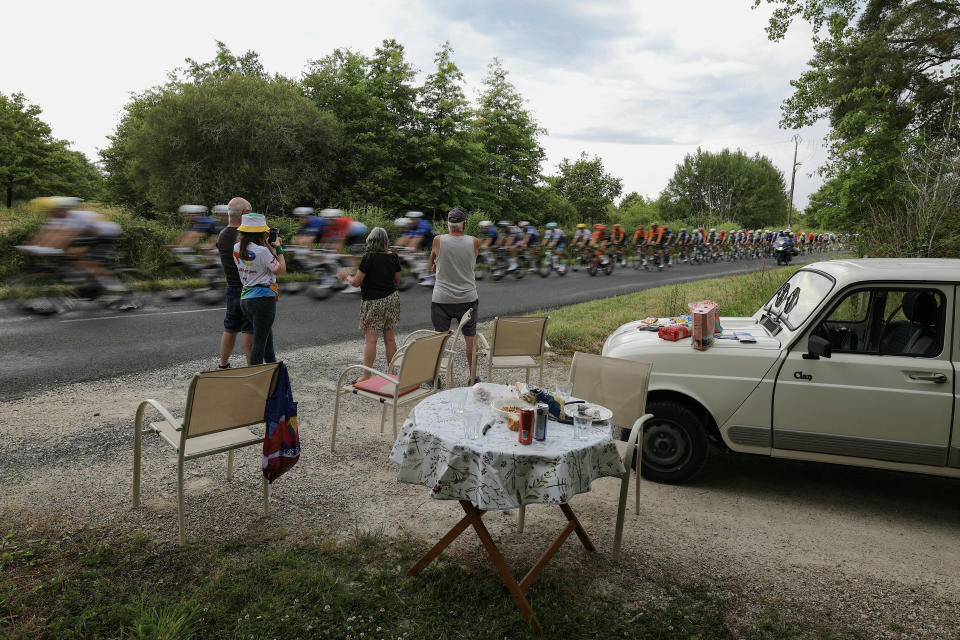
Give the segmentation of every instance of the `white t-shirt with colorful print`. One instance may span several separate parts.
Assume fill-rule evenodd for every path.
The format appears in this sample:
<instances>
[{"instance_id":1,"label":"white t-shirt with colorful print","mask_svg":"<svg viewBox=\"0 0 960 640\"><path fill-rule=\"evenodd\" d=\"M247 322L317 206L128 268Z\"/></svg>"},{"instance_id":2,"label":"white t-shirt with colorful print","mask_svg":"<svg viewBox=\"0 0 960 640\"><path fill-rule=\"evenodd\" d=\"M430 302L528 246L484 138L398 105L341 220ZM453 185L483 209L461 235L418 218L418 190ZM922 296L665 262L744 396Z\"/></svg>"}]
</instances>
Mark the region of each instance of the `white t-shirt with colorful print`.
<instances>
[{"instance_id":1,"label":"white t-shirt with colorful print","mask_svg":"<svg viewBox=\"0 0 960 640\"><path fill-rule=\"evenodd\" d=\"M241 299L270 296L276 295L268 286L276 283L275 273L281 265L267 247L253 243L247 244L247 256L241 257L239 253L240 249L240 242L234 245L233 256L243 288L241 295Z\"/></svg>"}]
</instances>

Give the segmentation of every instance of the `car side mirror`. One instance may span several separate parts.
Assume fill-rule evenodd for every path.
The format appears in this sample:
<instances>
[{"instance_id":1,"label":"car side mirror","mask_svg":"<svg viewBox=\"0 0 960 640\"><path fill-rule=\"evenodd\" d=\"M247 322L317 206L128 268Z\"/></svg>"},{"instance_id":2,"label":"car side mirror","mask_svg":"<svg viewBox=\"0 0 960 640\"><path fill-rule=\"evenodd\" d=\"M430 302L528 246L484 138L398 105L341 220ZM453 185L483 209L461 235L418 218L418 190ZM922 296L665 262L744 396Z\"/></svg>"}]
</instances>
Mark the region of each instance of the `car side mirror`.
<instances>
[{"instance_id":1,"label":"car side mirror","mask_svg":"<svg viewBox=\"0 0 960 640\"><path fill-rule=\"evenodd\" d=\"M817 360L822 357L827 358L831 358L832 352L832 346L830 341L818 335L811 335L808 339L808 352L802 355L803 359L812 360Z\"/></svg>"}]
</instances>

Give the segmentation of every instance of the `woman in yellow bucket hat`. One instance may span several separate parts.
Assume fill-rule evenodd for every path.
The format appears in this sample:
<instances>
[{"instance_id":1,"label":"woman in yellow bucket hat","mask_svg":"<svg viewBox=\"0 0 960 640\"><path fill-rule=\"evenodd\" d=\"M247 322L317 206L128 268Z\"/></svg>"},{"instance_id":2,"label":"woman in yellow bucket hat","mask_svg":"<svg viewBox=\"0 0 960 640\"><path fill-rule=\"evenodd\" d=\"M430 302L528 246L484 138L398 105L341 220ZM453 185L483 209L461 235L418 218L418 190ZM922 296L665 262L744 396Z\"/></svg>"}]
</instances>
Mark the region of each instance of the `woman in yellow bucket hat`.
<instances>
[{"instance_id":1,"label":"woman in yellow bucket hat","mask_svg":"<svg viewBox=\"0 0 960 640\"><path fill-rule=\"evenodd\" d=\"M239 241L234 245L233 256L243 287L241 293L241 308L253 325L253 342L250 355L250 365L276 361L273 343L272 328L276 312L276 304L279 294L275 276L286 273L286 266L280 236L271 244L268 237L270 229L263 215L253 213L243 215L238 229Z\"/></svg>"}]
</instances>

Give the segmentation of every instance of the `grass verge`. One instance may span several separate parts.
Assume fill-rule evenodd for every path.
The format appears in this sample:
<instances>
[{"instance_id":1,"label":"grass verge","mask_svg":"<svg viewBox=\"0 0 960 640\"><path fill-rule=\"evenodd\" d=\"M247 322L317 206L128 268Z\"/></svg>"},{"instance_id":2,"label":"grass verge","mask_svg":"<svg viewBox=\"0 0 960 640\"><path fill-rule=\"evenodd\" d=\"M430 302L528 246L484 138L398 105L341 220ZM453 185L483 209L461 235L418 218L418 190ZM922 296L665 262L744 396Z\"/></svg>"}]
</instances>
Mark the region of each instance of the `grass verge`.
<instances>
[{"instance_id":1,"label":"grass verge","mask_svg":"<svg viewBox=\"0 0 960 640\"><path fill-rule=\"evenodd\" d=\"M536 635L525 625L488 561L465 568L442 557L416 578L407 577L406 570L426 548L407 538L388 538L377 532L355 532L351 541L339 544L321 535L303 541L243 540L195 542L185 547L161 545L139 535L107 537L101 532L85 530L48 536L9 534L0 539L0 636L11 638L161 638L168 640L195 638L536 638L772 638L860 638L860 634L833 629L809 612L772 600L763 603L747 602L745 592L732 584L710 584L640 575L652 597L640 605L631 581L639 579L635 569L619 572L601 556L584 570L551 565L528 593L545 633ZM564 553L584 553L572 545Z\"/></svg>"},{"instance_id":2,"label":"grass verge","mask_svg":"<svg viewBox=\"0 0 960 640\"><path fill-rule=\"evenodd\" d=\"M576 351L599 353L607 336L620 325L649 316L666 317L689 313L686 303L710 298L719 304L721 316L750 316L800 267L781 267L739 275L708 279L644 290L634 293L591 301L536 313L531 315L549 314L548 340L553 350L559 353L572 353Z\"/></svg>"}]
</instances>

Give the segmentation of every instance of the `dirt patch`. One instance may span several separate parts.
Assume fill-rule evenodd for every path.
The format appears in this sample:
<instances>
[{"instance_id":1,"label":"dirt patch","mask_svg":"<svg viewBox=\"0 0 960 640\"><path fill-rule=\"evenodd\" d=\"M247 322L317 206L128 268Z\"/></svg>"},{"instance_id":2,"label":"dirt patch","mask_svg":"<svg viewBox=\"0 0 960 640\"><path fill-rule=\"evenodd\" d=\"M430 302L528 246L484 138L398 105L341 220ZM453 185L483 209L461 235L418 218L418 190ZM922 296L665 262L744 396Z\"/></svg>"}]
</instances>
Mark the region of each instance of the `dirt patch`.
<instances>
[{"instance_id":1,"label":"dirt patch","mask_svg":"<svg viewBox=\"0 0 960 640\"><path fill-rule=\"evenodd\" d=\"M615 566L610 555L619 482L608 478L596 482L592 491L571 501L601 552L585 554L573 540L554 562L634 576L637 603L658 603L669 597L658 585L658 576L680 576L719 591L734 590L759 608L776 602L814 607L824 618L855 626L871 637L954 637L960 618L960 548L956 543L960 522L956 480L771 459L715 452L695 483L680 487L643 482L641 515L628 514L624 558ZM340 369L359 360L359 341L284 353L299 408L304 450L298 466L274 485L271 519L262 517L258 450L238 451L234 480L225 479L225 455L187 463L187 536L227 538L238 535L273 535L279 529L294 537L318 531L347 535L360 531L408 532L426 544L437 539L461 517L457 504L429 499L426 488L396 483L396 467L386 459L394 436L388 419L385 434L379 434L379 410L350 396L344 400L336 454L329 451L334 386ZM0 405L0 471L8 480L0 502L5 522L28 529L37 523L133 530L172 545L176 543L176 469L173 451L152 437L145 440L141 509L131 509L133 418L138 401L153 397L181 415L190 376L216 363L195 361L160 371L56 388ZM514 512L490 513L485 520L516 571L528 566L563 526L560 510L544 506L528 508L526 532L518 536ZM450 549L449 556L465 564L487 564L477 538L465 534ZM549 381L566 376L569 359L551 357L546 376Z\"/></svg>"}]
</instances>

